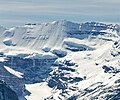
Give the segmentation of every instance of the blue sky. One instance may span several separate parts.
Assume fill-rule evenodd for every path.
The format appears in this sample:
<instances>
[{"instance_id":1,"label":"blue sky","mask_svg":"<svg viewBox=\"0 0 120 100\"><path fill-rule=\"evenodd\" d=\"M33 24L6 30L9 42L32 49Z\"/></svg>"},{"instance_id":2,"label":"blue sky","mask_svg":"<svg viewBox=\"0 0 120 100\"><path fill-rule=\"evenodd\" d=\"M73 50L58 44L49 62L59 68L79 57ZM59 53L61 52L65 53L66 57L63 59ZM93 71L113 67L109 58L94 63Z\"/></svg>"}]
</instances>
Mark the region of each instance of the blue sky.
<instances>
[{"instance_id":1,"label":"blue sky","mask_svg":"<svg viewBox=\"0 0 120 100\"><path fill-rule=\"evenodd\" d=\"M120 23L120 0L0 0L0 25L6 26L10 27L8 26L24 25L24 24L29 22L33 23L50 22L55 20L59 20L64 19L76 22L80 22L93 21L97 21L111 23Z\"/></svg>"}]
</instances>

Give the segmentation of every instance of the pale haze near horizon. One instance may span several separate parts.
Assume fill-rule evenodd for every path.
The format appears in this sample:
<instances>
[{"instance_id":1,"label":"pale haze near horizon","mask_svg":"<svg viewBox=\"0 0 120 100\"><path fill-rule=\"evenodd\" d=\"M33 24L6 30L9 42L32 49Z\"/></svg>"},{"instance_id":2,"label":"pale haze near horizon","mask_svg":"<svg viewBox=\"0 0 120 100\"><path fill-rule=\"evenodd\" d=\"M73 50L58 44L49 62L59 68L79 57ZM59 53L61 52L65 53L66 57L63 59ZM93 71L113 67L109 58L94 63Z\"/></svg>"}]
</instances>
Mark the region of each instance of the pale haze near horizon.
<instances>
[{"instance_id":1,"label":"pale haze near horizon","mask_svg":"<svg viewBox=\"0 0 120 100\"><path fill-rule=\"evenodd\" d=\"M23 25L26 23L36 23L47 22L51 22L55 20L60 20L64 19L69 20L75 22L80 22L78 23L89 21L93 21L111 23L120 23L120 0L0 0L0 25L8 27L12 26Z\"/></svg>"}]
</instances>

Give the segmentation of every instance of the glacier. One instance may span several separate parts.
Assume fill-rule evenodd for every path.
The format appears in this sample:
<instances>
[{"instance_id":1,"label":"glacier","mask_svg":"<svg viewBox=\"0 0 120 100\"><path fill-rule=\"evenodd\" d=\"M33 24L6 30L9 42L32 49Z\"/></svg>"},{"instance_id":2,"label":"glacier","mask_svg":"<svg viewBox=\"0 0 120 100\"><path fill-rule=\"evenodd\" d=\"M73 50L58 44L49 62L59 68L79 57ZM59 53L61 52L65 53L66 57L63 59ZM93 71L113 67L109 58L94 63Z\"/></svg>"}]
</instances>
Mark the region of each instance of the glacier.
<instances>
[{"instance_id":1,"label":"glacier","mask_svg":"<svg viewBox=\"0 0 120 100\"><path fill-rule=\"evenodd\" d=\"M7 28L0 26L0 62L1 66L0 70L1 74L1 80L4 80L9 86L18 96L20 100L116 100L120 99L120 38L120 26L116 24L106 24L98 22L94 22L76 23L69 21L63 20L59 20L61 21L56 21L47 23L33 24L29 23L22 26L18 26L11 28Z\"/></svg>"}]
</instances>

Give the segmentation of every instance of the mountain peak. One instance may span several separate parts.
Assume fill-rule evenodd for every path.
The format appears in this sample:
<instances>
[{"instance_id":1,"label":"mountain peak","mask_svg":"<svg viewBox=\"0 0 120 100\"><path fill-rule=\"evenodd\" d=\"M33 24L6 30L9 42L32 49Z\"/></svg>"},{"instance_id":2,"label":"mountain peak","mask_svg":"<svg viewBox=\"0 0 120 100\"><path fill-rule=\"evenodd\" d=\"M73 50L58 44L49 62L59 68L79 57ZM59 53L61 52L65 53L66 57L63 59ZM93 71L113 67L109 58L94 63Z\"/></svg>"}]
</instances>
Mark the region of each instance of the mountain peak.
<instances>
[{"instance_id":1,"label":"mountain peak","mask_svg":"<svg viewBox=\"0 0 120 100\"><path fill-rule=\"evenodd\" d=\"M105 99L115 95L119 96L120 90L115 88L120 85L119 77L120 75L120 60L119 62L120 56L120 46L119 37L120 39L119 30L120 25L107 24L96 22L86 22L81 24L68 21L64 20L59 20L61 21L56 21L47 23L35 24L27 24L24 26L15 27L3 30L4 29L0 29L0 62L3 66L1 68L1 78L7 82L13 84L9 86L14 86L15 93L22 95L24 90L24 85L25 83L26 89L32 94L25 97L28 99L34 100L34 98L44 99L49 100L53 99L56 100L62 100L85 99ZM13 80L5 76L9 72L17 78ZM46 92L42 95L41 90ZM24 83L21 84L21 78ZM39 92L33 92L33 90L37 91ZM20 81L16 80L20 78ZM108 93L112 94L109 96Z\"/></svg>"}]
</instances>

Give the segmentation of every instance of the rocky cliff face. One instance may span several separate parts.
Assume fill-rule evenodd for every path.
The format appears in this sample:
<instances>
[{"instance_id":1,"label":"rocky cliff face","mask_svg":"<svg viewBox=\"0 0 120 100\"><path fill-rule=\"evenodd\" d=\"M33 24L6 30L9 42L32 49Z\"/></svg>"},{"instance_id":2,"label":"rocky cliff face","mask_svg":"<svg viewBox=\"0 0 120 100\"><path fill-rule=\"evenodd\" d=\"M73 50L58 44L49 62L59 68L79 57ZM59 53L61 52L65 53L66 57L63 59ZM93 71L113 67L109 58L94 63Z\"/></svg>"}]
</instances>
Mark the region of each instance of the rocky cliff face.
<instances>
[{"instance_id":1,"label":"rocky cliff face","mask_svg":"<svg viewBox=\"0 0 120 100\"><path fill-rule=\"evenodd\" d=\"M0 79L4 81L4 82L12 89L10 90L15 92L17 96L22 96L23 94L24 89L25 91L23 80L17 77L9 72L7 71L9 70L6 70L3 63L0 63ZM6 98L6 100L7 100L7 99Z\"/></svg>"},{"instance_id":2,"label":"rocky cliff face","mask_svg":"<svg viewBox=\"0 0 120 100\"><path fill-rule=\"evenodd\" d=\"M54 62L57 58L56 56L54 57L55 56L48 58L50 57L46 58L38 58L40 57L36 58L25 57L27 56L23 57L13 56L8 57L7 55L4 62L4 65L9 66L15 70L19 71L23 73L24 73L22 81L23 79L25 83L33 83L40 82L47 78L49 74L49 72L51 69L51 67Z\"/></svg>"},{"instance_id":3,"label":"rocky cliff face","mask_svg":"<svg viewBox=\"0 0 120 100\"><path fill-rule=\"evenodd\" d=\"M0 80L0 100L18 100L18 97L16 93L4 82Z\"/></svg>"}]
</instances>

